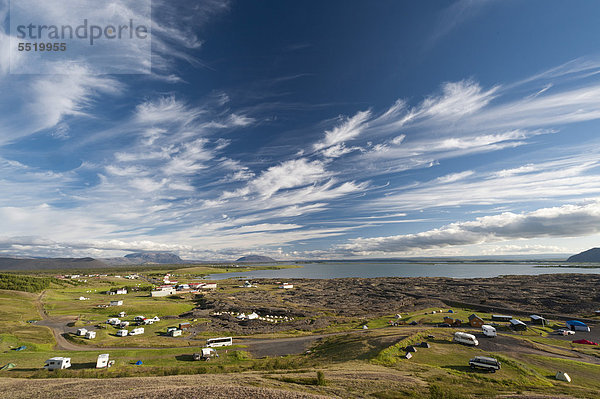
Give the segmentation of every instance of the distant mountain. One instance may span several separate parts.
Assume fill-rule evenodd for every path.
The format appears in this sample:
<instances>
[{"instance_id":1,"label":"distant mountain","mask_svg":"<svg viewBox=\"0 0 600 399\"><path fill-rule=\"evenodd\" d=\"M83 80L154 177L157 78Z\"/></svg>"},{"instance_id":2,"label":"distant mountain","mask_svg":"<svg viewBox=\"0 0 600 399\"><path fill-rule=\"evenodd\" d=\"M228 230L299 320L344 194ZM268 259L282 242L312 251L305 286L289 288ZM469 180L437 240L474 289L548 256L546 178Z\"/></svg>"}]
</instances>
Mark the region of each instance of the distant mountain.
<instances>
[{"instance_id":1,"label":"distant mountain","mask_svg":"<svg viewBox=\"0 0 600 399\"><path fill-rule=\"evenodd\" d=\"M85 269L102 268L107 267L107 264L99 260L87 257L85 258L0 258L0 270L34 270L57 269Z\"/></svg>"},{"instance_id":2,"label":"distant mountain","mask_svg":"<svg viewBox=\"0 0 600 399\"><path fill-rule=\"evenodd\" d=\"M246 255L248 256L243 256L240 258L235 261L237 262L277 262L274 259L266 256L254 255Z\"/></svg>"},{"instance_id":3,"label":"distant mountain","mask_svg":"<svg viewBox=\"0 0 600 399\"><path fill-rule=\"evenodd\" d=\"M126 254L124 258L132 264L158 263L159 264L180 264L185 263L179 256L172 253L166 252L143 252L139 253Z\"/></svg>"},{"instance_id":4,"label":"distant mountain","mask_svg":"<svg viewBox=\"0 0 600 399\"><path fill-rule=\"evenodd\" d=\"M572 256L567 259L567 262L600 262L600 248L594 248L587 250L580 253Z\"/></svg>"}]
</instances>

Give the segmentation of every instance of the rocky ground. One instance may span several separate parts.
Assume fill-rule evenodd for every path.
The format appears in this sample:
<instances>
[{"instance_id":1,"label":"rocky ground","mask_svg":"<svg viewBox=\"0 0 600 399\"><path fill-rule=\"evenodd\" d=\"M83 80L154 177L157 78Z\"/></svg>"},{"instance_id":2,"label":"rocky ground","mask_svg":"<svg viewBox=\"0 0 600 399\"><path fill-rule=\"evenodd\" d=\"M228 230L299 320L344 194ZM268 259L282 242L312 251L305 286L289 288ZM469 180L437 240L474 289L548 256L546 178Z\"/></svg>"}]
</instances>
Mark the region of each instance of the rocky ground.
<instances>
[{"instance_id":1,"label":"rocky ground","mask_svg":"<svg viewBox=\"0 0 600 399\"><path fill-rule=\"evenodd\" d=\"M493 278L462 279L442 278L354 278L319 280L298 279L291 281L295 288L288 290L268 290L251 288L230 292L215 292L203 295L196 310L186 315L212 320L196 327L196 331L229 331L235 334L250 334L279 332L291 330L310 331L323 329L336 324L359 323L366 318L406 312L428 307L443 307L454 302L499 312L513 311L546 315L578 315L582 317L591 316L600 308L600 275L566 274L550 274L538 276L508 276ZM286 316L291 320L272 323L258 320L240 321L230 314L214 316L215 312L249 313L256 312L260 315ZM274 280L263 279L254 281L259 287L276 284Z\"/></svg>"}]
</instances>

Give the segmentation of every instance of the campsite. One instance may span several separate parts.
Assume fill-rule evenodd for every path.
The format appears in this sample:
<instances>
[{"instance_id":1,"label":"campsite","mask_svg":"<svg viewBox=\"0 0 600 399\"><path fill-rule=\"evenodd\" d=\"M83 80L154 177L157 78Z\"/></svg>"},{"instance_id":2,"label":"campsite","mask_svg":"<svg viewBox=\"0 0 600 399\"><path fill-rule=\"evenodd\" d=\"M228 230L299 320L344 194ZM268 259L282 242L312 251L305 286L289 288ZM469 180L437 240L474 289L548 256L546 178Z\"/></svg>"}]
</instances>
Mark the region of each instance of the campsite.
<instances>
[{"instance_id":1,"label":"campsite","mask_svg":"<svg viewBox=\"0 0 600 399\"><path fill-rule=\"evenodd\" d=\"M143 377L193 374L198 381L212 381L215 374L223 376L220 385L235 382L235 376L244 376L244 386L259 383L261 387L298 393L357 397L350 387L360 386L361 397L395 397L428 395L431 389L445 392L451 388L459 398L475 397L493 392L553 392L592 398L600 388L596 375L600 372L600 354L598 346L572 343L576 340L599 341L600 319L594 312L568 313L569 299L547 308L523 306L519 308L506 296L503 305L488 309L489 304L457 302L457 293L476 284L497 287L500 292L505 278L464 280L387 278L373 279L302 280L288 282L293 288L281 289L282 282L270 280L254 280L246 286L236 279L219 280L215 289L189 289L202 282L202 275L179 266L163 271L137 271L135 280L111 274L88 274L73 278L55 274L49 287L34 293L0 290L0 368L0 384L7 386L22 384L21 378L54 379ZM479 356L493 358L502 364L495 374L469 365L469 360ZM155 297L150 295L151 290L163 284L166 273L174 281L174 295ZM447 299L427 290L434 284L453 284L454 289ZM69 358L69 367L49 371L42 367L51 358ZM571 282L573 278L555 274L547 291L548 298L538 297L539 301L550 301L552 286ZM313 384L313 374L321 370L327 378L327 385ZM96 368L100 355L110 355L111 367ZM122 305L109 306L115 296L108 293L127 288L127 293L117 295ZM567 372L572 381L568 383L556 379L556 372ZM474 342L456 342L456 334L474 337ZM418 288L418 294L410 295L402 287L408 284ZM573 335L558 335L560 329L576 328ZM551 277L543 277L535 288L540 290ZM544 316L544 324L538 323L538 313ZM129 334L117 336L122 329ZM190 381L181 379L183 386Z\"/></svg>"}]
</instances>

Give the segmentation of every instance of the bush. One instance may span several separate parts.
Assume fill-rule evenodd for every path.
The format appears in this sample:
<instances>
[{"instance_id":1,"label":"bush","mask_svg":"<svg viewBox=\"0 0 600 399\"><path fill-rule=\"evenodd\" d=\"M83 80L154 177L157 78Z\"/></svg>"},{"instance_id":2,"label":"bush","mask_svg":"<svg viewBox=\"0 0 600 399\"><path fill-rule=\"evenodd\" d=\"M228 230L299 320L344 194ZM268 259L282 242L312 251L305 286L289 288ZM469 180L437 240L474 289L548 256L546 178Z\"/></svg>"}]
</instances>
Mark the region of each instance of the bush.
<instances>
[{"instance_id":1,"label":"bush","mask_svg":"<svg viewBox=\"0 0 600 399\"><path fill-rule=\"evenodd\" d=\"M317 378L316 385L321 386L325 386L326 384L325 376L324 375L323 371L319 371L321 370L317 371Z\"/></svg>"}]
</instances>

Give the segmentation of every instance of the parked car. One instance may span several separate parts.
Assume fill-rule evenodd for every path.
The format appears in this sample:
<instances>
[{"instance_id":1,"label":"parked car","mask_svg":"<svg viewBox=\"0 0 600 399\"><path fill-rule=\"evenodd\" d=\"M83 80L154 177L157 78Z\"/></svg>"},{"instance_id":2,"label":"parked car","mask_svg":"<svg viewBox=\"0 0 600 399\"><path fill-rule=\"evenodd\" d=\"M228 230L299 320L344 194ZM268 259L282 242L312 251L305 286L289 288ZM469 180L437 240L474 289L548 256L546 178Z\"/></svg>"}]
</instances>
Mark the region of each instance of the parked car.
<instances>
[{"instance_id":1,"label":"parked car","mask_svg":"<svg viewBox=\"0 0 600 399\"><path fill-rule=\"evenodd\" d=\"M576 332L568 329L562 328L558 330L557 329L557 333L564 336L569 335L574 335L575 333Z\"/></svg>"},{"instance_id":2,"label":"parked car","mask_svg":"<svg viewBox=\"0 0 600 399\"><path fill-rule=\"evenodd\" d=\"M489 357L480 356L476 356L476 357L469 360L469 364L472 369L478 368L493 372L501 369L501 363L497 359Z\"/></svg>"}]
</instances>

